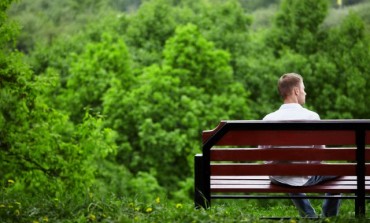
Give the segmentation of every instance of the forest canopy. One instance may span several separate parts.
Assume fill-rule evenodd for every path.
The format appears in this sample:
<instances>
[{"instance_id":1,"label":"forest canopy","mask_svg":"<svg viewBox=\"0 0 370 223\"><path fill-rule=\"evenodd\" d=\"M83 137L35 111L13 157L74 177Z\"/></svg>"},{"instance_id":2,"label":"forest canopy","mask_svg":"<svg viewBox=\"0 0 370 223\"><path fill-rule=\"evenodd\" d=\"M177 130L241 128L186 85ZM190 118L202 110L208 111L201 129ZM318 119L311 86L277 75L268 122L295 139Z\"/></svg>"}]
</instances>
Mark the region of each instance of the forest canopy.
<instances>
[{"instance_id":1,"label":"forest canopy","mask_svg":"<svg viewBox=\"0 0 370 223\"><path fill-rule=\"evenodd\" d=\"M214 129L221 119L260 119L266 114L278 108L281 102L276 89L277 80L283 73L296 72L304 77L307 94L307 107L319 113L322 119L358 119L369 118L370 90L370 13L370 3L358 0L346 1L341 5L329 0L266 0L262 1L158 0L136 1L132 0L90 1L86 0L52 1L47 0L15 1L7 0L0 3L0 153L0 175L4 184L11 179L19 193L44 193L56 198L67 193L82 196L93 188L101 193L114 193L120 196L141 196L149 200L161 194L174 198L190 199L193 192L193 156L201 150L201 130Z\"/></svg>"}]
</instances>

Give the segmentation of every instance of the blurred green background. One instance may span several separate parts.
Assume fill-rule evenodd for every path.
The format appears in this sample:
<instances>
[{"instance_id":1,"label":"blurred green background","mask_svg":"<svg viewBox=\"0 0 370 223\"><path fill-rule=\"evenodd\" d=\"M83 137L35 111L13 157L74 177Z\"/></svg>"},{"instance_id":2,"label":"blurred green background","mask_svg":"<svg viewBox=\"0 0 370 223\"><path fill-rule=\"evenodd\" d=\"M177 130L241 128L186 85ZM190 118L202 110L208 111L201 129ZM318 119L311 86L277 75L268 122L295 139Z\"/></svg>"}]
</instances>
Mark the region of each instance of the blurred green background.
<instances>
[{"instance_id":1,"label":"blurred green background","mask_svg":"<svg viewBox=\"0 0 370 223\"><path fill-rule=\"evenodd\" d=\"M3 0L0 5L0 175L3 189L10 181L17 196L41 194L57 199L66 195L80 197L94 191L102 195L114 193L118 196L139 196L144 199L152 200L161 195L173 199L191 200L193 192L193 156L201 150L201 130L215 128L221 119L260 119L266 114L278 108L281 102L276 89L277 80L283 73L298 72L304 77L307 95L307 107L319 113L322 119L365 119L370 117L370 0L302 0L232 0L228 1L214 0L73 0L57 1L45 0L19 1Z\"/></svg>"}]
</instances>

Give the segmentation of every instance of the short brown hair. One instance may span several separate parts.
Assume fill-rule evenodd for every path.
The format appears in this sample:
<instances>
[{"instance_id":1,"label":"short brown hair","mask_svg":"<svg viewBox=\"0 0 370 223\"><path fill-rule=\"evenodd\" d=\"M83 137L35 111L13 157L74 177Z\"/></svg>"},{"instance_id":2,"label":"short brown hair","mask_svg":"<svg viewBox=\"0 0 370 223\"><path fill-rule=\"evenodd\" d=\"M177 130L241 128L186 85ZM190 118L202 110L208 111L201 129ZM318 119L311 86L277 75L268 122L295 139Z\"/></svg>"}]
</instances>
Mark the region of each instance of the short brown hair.
<instances>
[{"instance_id":1,"label":"short brown hair","mask_svg":"<svg viewBox=\"0 0 370 223\"><path fill-rule=\"evenodd\" d=\"M303 83L303 79L301 75L294 73L289 73L282 75L278 81L278 90L281 97L285 99L286 97L290 95L294 87L300 86L299 85L302 81Z\"/></svg>"}]
</instances>

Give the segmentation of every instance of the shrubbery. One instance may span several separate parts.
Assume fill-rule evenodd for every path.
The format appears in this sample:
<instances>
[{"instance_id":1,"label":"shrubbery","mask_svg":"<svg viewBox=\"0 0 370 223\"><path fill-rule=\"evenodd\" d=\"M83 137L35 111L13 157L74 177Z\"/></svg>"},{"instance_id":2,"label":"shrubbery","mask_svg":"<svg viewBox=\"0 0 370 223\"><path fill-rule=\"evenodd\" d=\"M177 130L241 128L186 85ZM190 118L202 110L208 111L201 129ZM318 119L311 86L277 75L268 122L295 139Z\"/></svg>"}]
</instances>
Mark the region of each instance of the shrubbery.
<instances>
[{"instance_id":1,"label":"shrubbery","mask_svg":"<svg viewBox=\"0 0 370 223\"><path fill-rule=\"evenodd\" d=\"M144 2L137 12L129 13L116 12L103 3L93 10L97 15L74 15L84 21L93 18L94 23L79 27L78 32L61 35L54 34L50 41L33 43L23 40L18 45L16 40L19 30L6 16L6 10L12 1L2 1L0 15L0 141L0 175L4 186L10 180L14 183L12 191L21 195L42 193L54 199L65 198L71 196L86 197L92 191L104 197L113 194L117 196L138 196L147 201L153 200L158 196L167 196L171 199L190 199L192 194L193 155L201 150L201 130L214 128L223 119L259 119L279 106L280 100L275 89L278 77L285 72L298 72L304 76L308 95L307 101L310 108L319 112L322 118L369 118L369 112L366 106L369 102L370 41L363 22L355 13L351 13L337 26L322 26L330 8L326 0L282 1L279 11L271 26L257 31L251 29L252 15L245 12L240 3L236 0L225 2L191 1L153 0ZM76 7L90 8L88 2L84 1L80 5L76 2ZM16 46L28 54L17 51ZM58 18L51 22L57 24Z\"/></svg>"}]
</instances>

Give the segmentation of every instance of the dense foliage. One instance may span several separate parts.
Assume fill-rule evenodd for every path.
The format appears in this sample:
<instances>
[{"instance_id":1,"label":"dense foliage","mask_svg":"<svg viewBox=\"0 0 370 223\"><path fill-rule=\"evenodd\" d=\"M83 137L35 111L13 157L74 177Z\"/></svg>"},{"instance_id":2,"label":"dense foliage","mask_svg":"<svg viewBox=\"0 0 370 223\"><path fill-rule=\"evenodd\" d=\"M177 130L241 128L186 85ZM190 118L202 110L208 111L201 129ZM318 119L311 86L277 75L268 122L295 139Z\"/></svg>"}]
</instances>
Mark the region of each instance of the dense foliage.
<instances>
[{"instance_id":1,"label":"dense foliage","mask_svg":"<svg viewBox=\"0 0 370 223\"><path fill-rule=\"evenodd\" d=\"M369 118L370 112L367 106L370 102L370 43L368 25L362 18L370 17L363 11L349 13L332 25L326 19L332 11L340 10L328 0L282 0L270 24L259 29L252 29L254 18L253 9L276 4L280 1L263 1L253 4L249 1L202 1L151 0L141 2L119 0L103 1L53 1L43 0L14 2L8 0L0 2L0 166L1 186L6 187L11 181L13 193L42 194L57 199L68 196L85 197L93 190L103 196L112 193L118 196L139 197L152 202L157 196L167 196L171 199L190 199L193 191L193 157L201 148L201 130L214 128L221 119L258 119L277 108L281 102L276 91L276 80L285 72L296 72L304 75L307 93L307 106L320 114L322 118ZM21 30L15 21L8 18L8 12L24 26ZM361 3L365 7L369 7L369 3Z\"/></svg>"},{"instance_id":2,"label":"dense foliage","mask_svg":"<svg viewBox=\"0 0 370 223\"><path fill-rule=\"evenodd\" d=\"M46 193L52 196L57 196L68 191L78 194L80 190L84 190L88 187L93 185L98 162L116 149L114 139L115 135L113 131L104 128L102 119L92 117L86 112L79 123L72 123L66 114L49 106L45 95L52 84L53 80L34 74L28 65L23 62L22 54L14 50L12 35L17 32L17 27L11 23L7 23L6 16L2 13L0 24L1 30L6 30L5 35L0 35L1 43L0 60L1 90L0 94L1 112L1 134L0 171L3 183L10 179L16 182L16 188L27 193ZM1 6L7 7L4 1Z\"/></svg>"}]
</instances>

